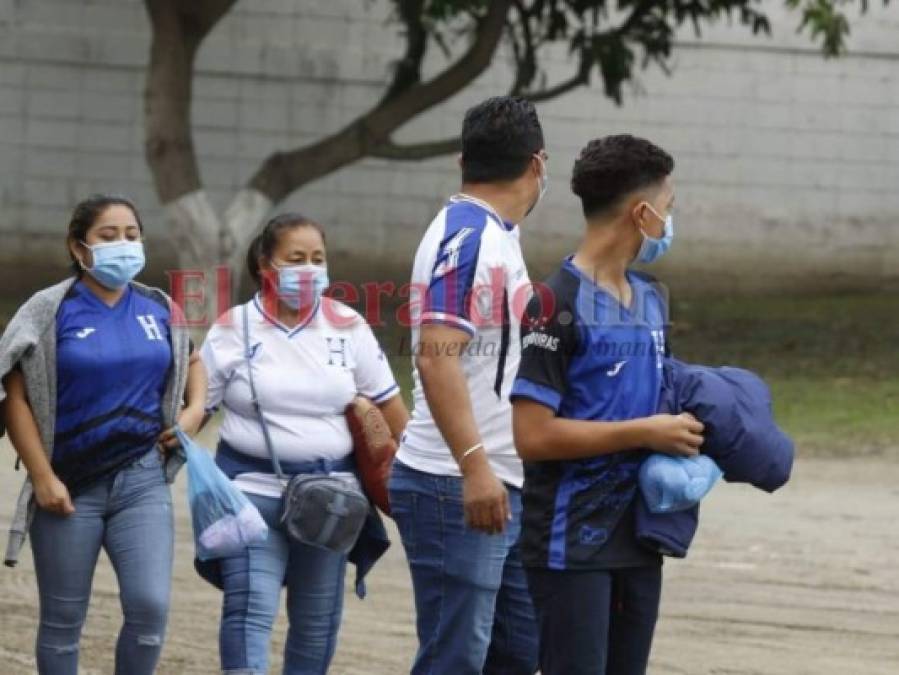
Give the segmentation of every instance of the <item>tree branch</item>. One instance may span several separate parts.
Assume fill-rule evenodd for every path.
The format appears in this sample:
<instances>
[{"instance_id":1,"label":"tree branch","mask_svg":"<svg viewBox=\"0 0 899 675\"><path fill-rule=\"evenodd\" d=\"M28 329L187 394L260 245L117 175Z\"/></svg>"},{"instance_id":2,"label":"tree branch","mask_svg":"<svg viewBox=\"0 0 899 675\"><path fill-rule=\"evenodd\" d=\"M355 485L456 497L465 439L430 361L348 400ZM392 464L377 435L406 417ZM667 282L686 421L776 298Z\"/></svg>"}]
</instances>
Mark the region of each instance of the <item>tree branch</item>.
<instances>
[{"instance_id":1,"label":"tree branch","mask_svg":"<svg viewBox=\"0 0 899 675\"><path fill-rule=\"evenodd\" d=\"M190 114L194 59L203 39L217 22L233 5L236 0L200 0L190 3L184 3L177 0L144 0L152 28L152 39L148 71L144 94L145 112L145 155L152 174L160 200L165 204L201 188L200 175L190 125Z\"/></svg>"},{"instance_id":2,"label":"tree branch","mask_svg":"<svg viewBox=\"0 0 899 675\"><path fill-rule=\"evenodd\" d=\"M533 92L523 92L521 95L536 103L557 97L577 88L588 85L590 80L590 74L593 63L583 49L579 58L579 63L577 71L573 76L551 87L541 90Z\"/></svg>"},{"instance_id":3,"label":"tree branch","mask_svg":"<svg viewBox=\"0 0 899 675\"><path fill-rule=\"evenodd\" d=\"M522 30L522 39L523 45L519 46L512 25L509 26L514 49L513 48L516 64L516 72L514 82L510 89L510 95L516 96L521 94L533 81L537 73L536 47L533 34L530 25L530 14L520 0L513 0L515 8L518 14Z\"/></svg>"},{"instance_id":4,"label":"tree branch","mask_svg":"<svg viewBox=\"0 0 899 675\"><path fill-rule=\"evenodd\" d=\"M406 161L417 161L461 151L461 138L457 136L441 140L411 144L396 144L391 141L387 141L373 147L368 156L383 159Z\"/></svg>"},{"instance_id":5,"label":"tree branch","mask_svg":"<svg viewBox=\"0 0 899 675\"><path fill-rule=\"evenodd\" d=\"M276 153L268 157L247 185L251 188L260 191L276 203L284 198L298 187L371 153L374 148L388 142L389 137L395 130L420 113L453 96L484 72L490 64L502 34L511 0L492 0L477 29L474 41L460 58L430 81L409 86L389 100L384 100L336 133L314 144L285 153Z\"/></svg>"},{"instance_id":6,"label":"tree branch","mask_svg":"<svg viewBox=\"0 0 899 675\"><path fill-rule=\"evenodd\" d=\"M598 40L605 39L615 36L625 39L629 33L638 29L641 20L652 11L654 5L652 0L641 0L633 9L622 24L616 27L598 34L583 37L584 42L578 50L578 66L576 72L570 77L550 87L536 91L517 91L516 94L521 95L536 103L552 99L589 84L591 72L596 62L597 57L594 53L594 46Z\"/></svg>"},{"instance_id":7,"label":"tree branch","mask_svg":"<svg viewBox=\"0 0 899 675\"><path fill-rule=\"evenodd\" d=\"M422 15L424 7L424 0L397 0L399 14L406 28L406 49L402 58L397 62L393 79L382 99L381 104L392 99L410 87L421 82L421 67L426 52L428 33L422 21Z\"/></svg>"}]
</instances>

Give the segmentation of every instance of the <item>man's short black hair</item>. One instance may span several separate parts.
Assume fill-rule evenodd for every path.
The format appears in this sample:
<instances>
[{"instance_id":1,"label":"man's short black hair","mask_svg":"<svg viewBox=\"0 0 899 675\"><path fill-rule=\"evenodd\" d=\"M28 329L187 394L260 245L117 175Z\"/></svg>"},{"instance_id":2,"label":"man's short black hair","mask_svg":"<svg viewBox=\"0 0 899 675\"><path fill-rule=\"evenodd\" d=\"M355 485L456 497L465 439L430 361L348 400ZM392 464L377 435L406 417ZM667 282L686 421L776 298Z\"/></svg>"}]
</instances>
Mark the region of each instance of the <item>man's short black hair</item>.
<instances>
[{"instance_id":1,"label":"man's short black hair","mask_svg":"<svg viewBox=\"0 0 899 675\"><path fill-rule=\"evenodd\" d=\"M626 134L608 136L590 141L583 149L574 164L570 188L581 200L584 213L587 218L604 212L617 205L623 197L635 191L658 184L674 170L674 160L668 153L647 140Z\"/></svg>"},{"instance_id":2,"label":"man's short black hair","mask_svg":"<svg viewBox=\"0 0 899 675\"><path fill-rule=\"evenodd\" d=\"M533 155L544 149L543 132L533 103L525 99L507 96L498 96L486 100L468 110L464 119L462 133L462 164L463 182L469 183L509 181L518 178L525 172Z\"/></svg>"}]
</instances>

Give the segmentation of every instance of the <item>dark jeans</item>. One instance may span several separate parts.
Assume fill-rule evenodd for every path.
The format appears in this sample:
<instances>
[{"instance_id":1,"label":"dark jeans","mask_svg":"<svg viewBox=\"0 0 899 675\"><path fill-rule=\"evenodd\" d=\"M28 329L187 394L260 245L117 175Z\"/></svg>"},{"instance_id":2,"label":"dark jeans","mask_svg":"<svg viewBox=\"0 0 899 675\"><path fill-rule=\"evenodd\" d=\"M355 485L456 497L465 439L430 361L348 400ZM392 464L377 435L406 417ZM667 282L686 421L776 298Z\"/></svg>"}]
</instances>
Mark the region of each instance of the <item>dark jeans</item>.
<instances>
[{"instance_id":1,"label":"dark jeans","mask_svg":"<svg viewBox=\"0 0 899 675\"><path fill-rule=\"evenodd\" d=\"M644 675L647 667L660 599L662 576L661 566L585 571L560 571L531 568L527 570L528 581L537 614L540 633L540 667L542 675Z\"/></svg>"}]
</instances>

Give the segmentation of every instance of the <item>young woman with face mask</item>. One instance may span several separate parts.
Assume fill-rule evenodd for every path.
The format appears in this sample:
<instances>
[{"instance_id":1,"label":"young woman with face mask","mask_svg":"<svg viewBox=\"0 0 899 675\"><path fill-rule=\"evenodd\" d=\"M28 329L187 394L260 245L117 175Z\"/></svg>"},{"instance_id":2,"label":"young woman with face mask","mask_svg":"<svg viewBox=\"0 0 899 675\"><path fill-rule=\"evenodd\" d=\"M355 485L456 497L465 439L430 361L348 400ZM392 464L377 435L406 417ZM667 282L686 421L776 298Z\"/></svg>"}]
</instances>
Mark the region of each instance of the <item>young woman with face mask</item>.
<instances>
[{"instance_id":1,"label":"young woman with face mask","mask_svg":"<svg viewBox=\"0 0 899 675\"><path fill-rule=\"evenodd\" d=\"M20 308L0 340L3 422L28 475L14 519L5 563L14 565L26 531L30 534L40 599L40 621L35 654L40 675L76 675L80 635L90 599L92 580L100 549L104 548L118 576L124 621L115 652L115 674L138 675L153 673L162 647L169 602L173 548L173 522L169 485L182 462L171 429L176 422L188 433L195 433L204 415L205 373L191 346L178 310L164 292L132 281L144 266L143 227L134 205L123 197L95 195L76 206L68 230L67 243L75 277L39 292Z\"/></svg>"},{"instance_id":2,"label":"young woman with face mask","mask_svg":"<svg viewBox=\"0 0 899 675\"><path fill-rule=\"evenodd\" d=\"M233 308L212 327L200 352L211 378L206 410L224 409L216 462L257 507L270 528L268 539L240 554L215 561L216 571L205 575L224 589L220 637L221 666L224 673L268 673L269 645L282 585L286 585L289 629L285 646L283 673L287 675L325 673L333 655L341 616L347 556L291 540L279 520L283 486L274 472L259 417L254 406L248 374L247 350L256 393L270 433L271 445L286 475L314 472L309 468L328 461L333 474L355 482L349 461L354 447L343 411L357 394L367 396L381 409L394 437L399 437L409 417L387 361L366 321L348 306L322 295L328 281L325 237L321 226L299 214L289 213L273 218L249 247L248 268L260 291L247 304Z\"/></svg>"}]
</instances>

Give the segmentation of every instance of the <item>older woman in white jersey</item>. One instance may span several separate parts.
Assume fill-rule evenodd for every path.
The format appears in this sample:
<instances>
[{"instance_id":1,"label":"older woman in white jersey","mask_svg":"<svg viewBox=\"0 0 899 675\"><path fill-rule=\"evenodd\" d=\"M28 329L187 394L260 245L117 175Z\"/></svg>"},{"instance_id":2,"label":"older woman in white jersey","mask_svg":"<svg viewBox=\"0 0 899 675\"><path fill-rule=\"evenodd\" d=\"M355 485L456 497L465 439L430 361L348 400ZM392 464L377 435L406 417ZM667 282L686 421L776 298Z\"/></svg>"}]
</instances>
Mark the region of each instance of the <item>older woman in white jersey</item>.
<instances>
[{"instance_id":1,"label":"older woman in white jersey","mask_svg":"<svg viewBox=\"0 0 899 675\"><path fill-rule=\"evenodd\" d=\"M259 509L270 528L269 539L239 555L219 560L219 579L225 593L219 642L223 673L267 673L271 629L277 613L281 587L286 584L289 627L282 670L285 675L325 673L333 655L341 616L346 556L293 540L279 521L283 487L273 469L268 447L277 455L285 475L328 472L352 480L352 440L343 411L357 393L368 397L380 407L394 435L399 438L409 416L387 361L366 321L354 310L321 294L328 285L325 237L321 226L294 212L273 218L250 247L248 266L260 289L248 304L234 308L211 329L200 353L210 376L207 409L225 408L216 462ZM252 395L253 384L271 441L267 444Z\"/></svg>"}]
</instances>

